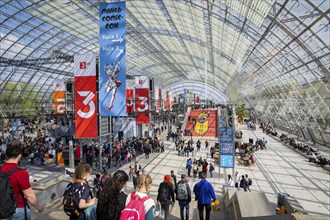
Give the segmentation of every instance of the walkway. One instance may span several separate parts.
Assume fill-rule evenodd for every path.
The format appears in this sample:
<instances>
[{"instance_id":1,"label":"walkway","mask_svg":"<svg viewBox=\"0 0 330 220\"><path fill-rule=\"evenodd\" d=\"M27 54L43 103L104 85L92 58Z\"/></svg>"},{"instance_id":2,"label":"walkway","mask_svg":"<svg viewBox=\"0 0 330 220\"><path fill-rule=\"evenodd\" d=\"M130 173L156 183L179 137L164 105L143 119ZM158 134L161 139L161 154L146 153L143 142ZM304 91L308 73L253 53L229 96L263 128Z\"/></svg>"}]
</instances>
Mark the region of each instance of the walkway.
<instances>
[{"instance_id":1,"label":"walkway","mask_svg":"<svg viewBox=\"0 0 330 220\"><path fill-rule=\"evenodd\" d=\"M265 138L268 142L268 150L256 151L257 162L256 166L252 167L236 166L235 169L241 174L247 174L253 179L253 185L249 188L253 191L265 192L268 199L272 204L275 212L278 192L285 192L296 198L306 211L312 215L323 215L326 219L330 219L330 192L329 194L330 179L329 172L308 162L306 158L298 154L288 147L265 134L260 130L253 131L247 130L245 124L239 128L243 133L243 141L247 143L249 138ZM186 172L185 167L187 157L178 156L173 141L164 141L166 148L164 153L156 154L151 154L149 160L144 159L144 156L140 156L139 162L151 176L153 180L151 191L152 198L156 199L158 187L165 174L169 174L173 169L178 179L181 174ZM33 219L68 219L62 210L60 203L59 205L60 198L56 198L52 203L47 205L44 213L38 213L32 211ZM215 174L213 179L208 179L214 186L217 196L221 199L222 186L226 183L226 178L227 174L232 173L232 169L220 169L220 175L218 165L215 165ZM190 207L190 220L198 220L198 214L197 205L193 198ZM229 219L226 215L224 211L219 212L212 212L212 219L216 220ZM179 209L177 201L171 211L171 220L175 220L179 219ZM195 155L196 159L200 157L206 158L206 153L204 149L204 143L205 139L201 139L202 143L202 150ZM128 194L133 188L132 182L129 182L125 190ZM192 189L198 179L191 178L189 183ZM211 147L218 140L214 138L208 138ZM128 163L120 169L128 171ZM213 163L210 157L207 161ZM195 142L197 141L197 136Z\"/></svg>"}]
</instances>

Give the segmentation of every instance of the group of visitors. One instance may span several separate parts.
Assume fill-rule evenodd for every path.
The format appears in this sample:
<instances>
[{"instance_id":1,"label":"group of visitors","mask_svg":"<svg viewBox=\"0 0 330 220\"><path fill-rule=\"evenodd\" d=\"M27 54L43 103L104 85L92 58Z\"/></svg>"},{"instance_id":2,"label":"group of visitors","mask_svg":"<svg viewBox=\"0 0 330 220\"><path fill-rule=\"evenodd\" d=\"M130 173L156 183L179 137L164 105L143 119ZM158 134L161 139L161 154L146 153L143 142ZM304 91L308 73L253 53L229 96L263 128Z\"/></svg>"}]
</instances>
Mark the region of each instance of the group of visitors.
<instances>
[{"instance_id":1,"label":"group of visitors","mask_svg":"<svg viewBox=\"0 0 330 220\"><path fill-rule=\"evenodd\" d=\"M206 220L210 219L211 204L216 198L213 186L206 180L206 173L202 172L200 182L196 183L191 191L188 177L183 173L178 181L173 169L170 174L164 176L164 180L160 184L157 191L156 202L151 197L151 190L152 178L147 173L143 172L137 174L137 182L136 187L131 193L125 194L125 187L129 179L129 175L124 170L117 170L111 177L107 177L103 182L101 187L97 195L97 203L96 197L86 180L92 172L92 168L87 164L80 164L75 168L74 181L67 186L64 193L62 202L64 206L64 211L70 216L70 220L81 220L89 218L88 216L95 215L94 219L103 220L115 220L130 219L138 215L142 219L153 220L155 212L160 207L160 213L163 213L163 219L170 220L170 207L175 205L177 200L180 208L180 216L182 220L189 220L189 205L192 199L192 193L196 194L194 199L198 201L198 207L200 219L204 219L204 210ZM80 196L76 207L70 206L70 192L75 192ZM102 182L100 174L93 182ZM133 207L136 211L131 211Z\"/></svg>"},{"instance_id":2,"label":"group of visitors","mask_svg":"<svg viewBox=\"0 0 330 220\"><path fill-rule=\"evenodd\" d=\"M232 175L228 174L227 185L230 187L234 187L234 186L239 189L242 188L246 193L247 191L251 192L250 187L252 184L252 179L248 177L248 174L242 175L239 174L238 171L236 171L234 177Z\"/></svg>"}]
</instances>

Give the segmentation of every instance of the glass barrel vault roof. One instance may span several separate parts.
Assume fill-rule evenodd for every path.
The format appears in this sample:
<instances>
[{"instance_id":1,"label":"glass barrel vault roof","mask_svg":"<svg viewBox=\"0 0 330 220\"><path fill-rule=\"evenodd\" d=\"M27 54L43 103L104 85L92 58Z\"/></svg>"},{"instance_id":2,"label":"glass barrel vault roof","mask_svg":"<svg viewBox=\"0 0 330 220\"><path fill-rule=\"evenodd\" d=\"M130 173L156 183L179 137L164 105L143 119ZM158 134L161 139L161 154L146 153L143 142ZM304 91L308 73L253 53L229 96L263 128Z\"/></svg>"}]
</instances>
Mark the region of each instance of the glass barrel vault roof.
<instances>
[{"instance_id":1,"label":"glass barrel vault roof","mask_svg":"<svg viewBox=\"0 0 330 220\"><path fill-rule=\"evenodd\" d=\"M127 72L129 76L146 75L155 78L155 86L162 88L174 88L179 91L189 84L202 98L205 91L205 85L209 85L218 95L213 100L220 102L245 102L255 109L259 116L273 121L275 125L304 134L304 129L310 129L314 137L325 142L329 142L330 122L329 98L330 64L330 32L329 19L330 1L326 0L159 0L127 0ZM72 57L78 54L99 53L99 45L98 10L101 0L54 0L50 1L26 0L2 0L0 4L1 41L0 50L0 104L3 112L33 111L37 107L52 107L53 81L57 79L71 80L73 76L73 68Z\"/></svg>"}]
</instances>

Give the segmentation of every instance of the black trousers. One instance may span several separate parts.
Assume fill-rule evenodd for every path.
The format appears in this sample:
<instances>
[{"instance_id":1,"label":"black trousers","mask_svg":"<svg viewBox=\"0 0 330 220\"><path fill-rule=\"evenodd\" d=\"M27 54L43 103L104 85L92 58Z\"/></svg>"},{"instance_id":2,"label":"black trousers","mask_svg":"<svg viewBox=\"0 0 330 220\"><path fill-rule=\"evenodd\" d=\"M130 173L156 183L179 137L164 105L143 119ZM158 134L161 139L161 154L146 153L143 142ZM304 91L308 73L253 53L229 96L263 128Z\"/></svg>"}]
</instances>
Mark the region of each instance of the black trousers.
<instances>
[{"instance_id":1,"label":"black trousers","mask_svg":"<svg viewBox=\"0 0 330 220\"><path fill-rule=\"evenodd\" d=\"M211 204L198 204L199 216L200 220L204 220L204 207L206 212L206 216L205 220L210 220L210 214L211 208Z\"/></svg>"}]
</instances>

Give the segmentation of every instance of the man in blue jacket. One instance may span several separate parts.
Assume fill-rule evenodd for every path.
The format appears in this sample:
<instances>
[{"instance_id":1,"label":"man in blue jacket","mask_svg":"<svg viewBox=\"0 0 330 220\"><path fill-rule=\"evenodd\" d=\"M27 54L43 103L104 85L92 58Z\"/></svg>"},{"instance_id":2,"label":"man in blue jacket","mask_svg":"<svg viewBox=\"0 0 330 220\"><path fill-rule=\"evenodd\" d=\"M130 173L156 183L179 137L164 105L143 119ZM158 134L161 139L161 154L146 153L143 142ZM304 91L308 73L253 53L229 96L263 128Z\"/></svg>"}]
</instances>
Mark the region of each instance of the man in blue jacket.
<instances>
[{"instance_id":1,"label":"man in blue jacket","mask_svg":"<svg viewBox=\"0 0 330 220\"><path fill-rule=\"evenodd\" d=\"M206 173L204 172L202 172L201 179L194 187L194 191L196 200L198 200L198 207L200 220L204 220L203 214L204 210L204 206L206 211L206 216L205 220L210 220L211 202L212 200L216 200L216 197L213 186L206 180Z\"/></svg>"}]
</instances>

